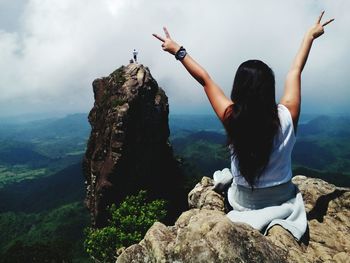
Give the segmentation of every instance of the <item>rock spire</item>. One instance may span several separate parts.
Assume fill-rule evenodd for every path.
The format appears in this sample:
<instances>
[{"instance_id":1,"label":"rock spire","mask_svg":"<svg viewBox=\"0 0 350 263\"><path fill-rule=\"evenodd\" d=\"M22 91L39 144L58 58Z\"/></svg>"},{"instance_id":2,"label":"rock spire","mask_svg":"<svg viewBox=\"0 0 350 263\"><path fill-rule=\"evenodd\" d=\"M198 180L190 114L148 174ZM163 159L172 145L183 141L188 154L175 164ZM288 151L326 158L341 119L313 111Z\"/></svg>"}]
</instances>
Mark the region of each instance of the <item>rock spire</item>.
<instances>
[{"instance_id":1,"label":"rock spire","mask_svg":"<svg viewBox=\"0 0 350 263\"><path fill-rule=\"evenodd\" d=\"M169 106L167 97L164 90L160 88L147 67L140 64L131 63L116 70L107 77L100 78L93 81L94 105L89 114L88 119L92 129L83 161L83 169L86 180L87 193L85 203L91 213L92 225L96 227L103 227L107 221L106 207L113 203L119 203L126 195L135 194L141 189L147 189L151 198L162 198L169 201L170 212L168 218L169 222L184 208L186 198L183 192L183 176L178 161L174 158L171 146L168 139L170 133L168 123Z\"/></svg>"}]
</instances>

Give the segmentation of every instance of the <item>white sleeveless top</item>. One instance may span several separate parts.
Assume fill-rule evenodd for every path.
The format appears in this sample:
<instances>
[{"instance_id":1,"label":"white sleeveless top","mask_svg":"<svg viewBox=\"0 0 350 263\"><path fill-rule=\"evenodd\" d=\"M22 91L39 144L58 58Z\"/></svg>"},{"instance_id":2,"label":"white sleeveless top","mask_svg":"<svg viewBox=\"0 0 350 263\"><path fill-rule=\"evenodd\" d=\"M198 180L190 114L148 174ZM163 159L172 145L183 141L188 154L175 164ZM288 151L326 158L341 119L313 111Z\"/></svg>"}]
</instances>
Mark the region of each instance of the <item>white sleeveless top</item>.
<instances>
[{"instance_id":1,"label":"white sleeveless top","mask_svg":"<svg viewBox=\"0 0 350 263\"><path fill-rule=\"evenodd\" d=\"M278 114L280 121L280 128L274 139L273 146L268 164L260 177L254 186L256 188L262 188L269 187L281 184L288 182L292 178L291 161L291 155L293 147L295 143L296 139L294 132L293 123L289 110L282 104L278 104ZM237 158L232 154L233 150L230 146L231 152L231 172L233 176L235 183L243 186L250 187L248 183L243 176L241 176L239 171Z\"/></svg>"}]
</instances>

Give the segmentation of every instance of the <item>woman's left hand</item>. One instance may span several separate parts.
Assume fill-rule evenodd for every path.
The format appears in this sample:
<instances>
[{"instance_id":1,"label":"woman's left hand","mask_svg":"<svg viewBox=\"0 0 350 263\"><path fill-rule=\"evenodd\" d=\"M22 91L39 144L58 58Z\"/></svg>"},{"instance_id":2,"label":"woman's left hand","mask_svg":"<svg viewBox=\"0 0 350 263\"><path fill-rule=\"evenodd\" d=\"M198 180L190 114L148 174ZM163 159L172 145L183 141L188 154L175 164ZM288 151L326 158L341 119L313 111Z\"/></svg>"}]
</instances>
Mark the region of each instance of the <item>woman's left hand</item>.
<instances>
[{"instance_id":1,"label":"woman's left hand","mask_svg":"<svg viewBox=\"0 0 350 263\"><path fill-rule=\"evenodd\" d=\"M173 55L175 55L178 50L180 49L180 45L178 45L175 41L171 39L170 35L166 27L163 27L164 32L165 34L165 38L162 37L156 34L151 34L158 39L162 42L163 42L162 45L161 44L163 50L168 52Z\"/></svg>"}]
</instances>

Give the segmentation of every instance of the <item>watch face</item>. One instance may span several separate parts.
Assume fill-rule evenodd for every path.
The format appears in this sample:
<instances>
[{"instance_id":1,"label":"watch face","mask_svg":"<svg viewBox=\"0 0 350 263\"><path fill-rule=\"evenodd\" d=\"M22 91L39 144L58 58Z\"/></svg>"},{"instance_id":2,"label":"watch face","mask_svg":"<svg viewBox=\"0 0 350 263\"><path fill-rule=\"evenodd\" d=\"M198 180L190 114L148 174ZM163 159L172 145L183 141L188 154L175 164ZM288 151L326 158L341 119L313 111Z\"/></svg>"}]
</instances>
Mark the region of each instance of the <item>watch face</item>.
<instances>
[{"instance_id":1,"label":"watch face","mask_svg":"<svg viewBox=\"0 0 350 263\"><path fill-rule=\"evenodd\" d=\"M178 54L179 59L183 59L184 58L186 54L186 50L180 50Z\"/></svg>"},{"instance_id":2,"label":"watch face","mask_svg":"<svg viewBox=\"0 0 350 263\"><path fill-rule=\"evenodd\" d=\"M186 50L182 47L176 52L175 57L177 60L181 60L185 57L187 53Z\"/></svg>"}]
</instances>

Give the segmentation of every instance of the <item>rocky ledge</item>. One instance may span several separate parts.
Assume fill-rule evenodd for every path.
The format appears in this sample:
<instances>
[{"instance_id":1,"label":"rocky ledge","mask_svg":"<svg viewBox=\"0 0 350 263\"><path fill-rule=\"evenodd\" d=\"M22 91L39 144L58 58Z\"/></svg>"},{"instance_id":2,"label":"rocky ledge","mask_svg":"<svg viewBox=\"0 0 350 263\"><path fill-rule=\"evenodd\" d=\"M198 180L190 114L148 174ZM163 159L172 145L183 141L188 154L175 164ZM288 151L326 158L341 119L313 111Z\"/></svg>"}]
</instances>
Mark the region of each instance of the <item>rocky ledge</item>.
<instances>
[{"instance_id":1,"label":"rocky ledge","mask_svg":"<svg viewBox=\"0 0 350 263\"><path fill-rule=\"evenodd\" d=\"M232 223L225 215L224 197L212 190L213 183L211 178L204 177L188 195L189 210L181 214L174 226L167 226L161 223L157 222L150 228L141 242L131 246L122 251L118 258L116 263L161 262L243 262L349 262L350 254L350 189L337 187L319 179L309 178L302 176L297 176L292 179L299 188L303 195L308 219L308 230L300 242L296 241L290 233L279 226L272 227L266 237L258 231L245 224Z\"/></svg>"}]
</instances>

